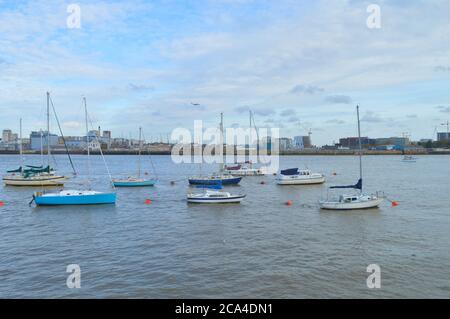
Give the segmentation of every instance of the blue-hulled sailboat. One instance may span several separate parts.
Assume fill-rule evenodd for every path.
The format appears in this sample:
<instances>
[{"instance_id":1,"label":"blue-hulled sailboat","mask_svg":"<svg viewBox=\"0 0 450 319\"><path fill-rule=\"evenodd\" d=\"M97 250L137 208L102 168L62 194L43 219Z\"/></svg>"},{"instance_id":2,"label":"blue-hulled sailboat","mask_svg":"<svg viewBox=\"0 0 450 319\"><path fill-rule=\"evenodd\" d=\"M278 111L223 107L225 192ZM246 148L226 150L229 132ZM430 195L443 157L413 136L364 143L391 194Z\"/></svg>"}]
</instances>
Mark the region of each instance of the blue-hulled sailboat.
<instances>
[{"instance_id":1,"label":"blue-hulled sailboat","mask_svg":"<svg viewBox=\"0 0 450 319\"><path fill-rule=\"evenodd\" d=\"M237 185L241 181L242 177L236 176L231 175L233 174L227 174L223 173L224 171L224 165L222 162L220 172L207 176L195 176L188 179L190 185L216 185L218 182L222 185ZM221 135L221 152L223 152L223 113L221 113L220 131Z\"/></svg>"},{"instance_id":2,"label":"blue-hulled sailboat","mask_svg":"<svg viewBox=\"0 0 450 319\"><path fill-rule=\"evenodd\" d=\"M76 205L88 205L111 204L115 204L116 200L116 192L104 192L94 191L89 188L88 190L64 190L54 193L55 192L49 193L37 192L33 194L33 199L38 206ZM88 180L90 176L90 144L88 130L88 117L86 99L85 96L83 99L85 111L86 125L86 144L88 160L87 159ZM103 158L103 154L100 147L100 152Z\"/></svg>"},{"instance_id":3,"label":"blue-hulled sailboat","mask_svg":"<svg viewBox=\"0 0 450 319\"><path fill-rule=\"evenodd\" d=\"M113 179L113 185L116 187L142 187L153 186L157 183L157 179L145 179L141 178L141 159L142 137L142 129L140 126L139 131L139 140L138 163L138 172L137 177L130 177L123 179Z\"/></svg>"}]
</instances>

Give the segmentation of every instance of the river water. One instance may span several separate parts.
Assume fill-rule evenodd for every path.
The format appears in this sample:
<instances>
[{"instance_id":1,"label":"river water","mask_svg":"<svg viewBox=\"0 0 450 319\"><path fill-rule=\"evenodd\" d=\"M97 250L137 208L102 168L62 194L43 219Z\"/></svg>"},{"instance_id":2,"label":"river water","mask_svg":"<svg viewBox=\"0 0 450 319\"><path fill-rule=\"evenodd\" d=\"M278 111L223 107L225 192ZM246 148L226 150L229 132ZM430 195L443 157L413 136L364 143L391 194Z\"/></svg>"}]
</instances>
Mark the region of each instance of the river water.
<instances>
[{"instance_id":1,"label":"river water","mask_svg":"<svg viewBox=\"0 0 450 319\"><path fill-rule=\"evenodd\" d=\"M247 194L247 198L239 205L188 205L185 200L188 176L199 172L199 166L192 164L175 165L169 156L151 156L159 181L153 188L117 189L117 206L55 207L28 207L33 188L0 187L0 246L0 298L29 298L250 298L389 298L393 297L416 298L450 298L450 156L419 156L417 163L403 163L400 156L368 156L364 158L364 181L367 192L383 190L390 200L399 201L399 206L393 208L387 200L379 209L349 212L320 211L316 202L327 194L327 186L337 184L353 184L358 180L358 158L351 156L290 156L280 158L282 168L299 167L325 173L328 183L318 186L276 186L273 176L245 177L239 186L227 188L230 192ZM132 174L136 169L137 156L107 156L106 160L113 176ZM108 176L100 156L92 156L92 184L94 189L108 189ZM80 174L66 183L66 189L81 188L85 180L85 155L72 156ZM69 289L66 284L68 264L78 264L81 269L81 289ZM376 263L381 269L381 289L368 289L366 281L369 274L366 267ZM0 155L0 173L18 167L18 156ZM70 175L69 165L65 156L56 156L58 172ZM150 157L144 157L142 165L144 171L152 172ZM25 156L27 164L40 164L40 156ZM202 172L216 170L215 165L203 165ZM287 200L293 200L293 206L284 205ZM153 200L149 206L146 199Z\"/></svg>"}]
</instances>

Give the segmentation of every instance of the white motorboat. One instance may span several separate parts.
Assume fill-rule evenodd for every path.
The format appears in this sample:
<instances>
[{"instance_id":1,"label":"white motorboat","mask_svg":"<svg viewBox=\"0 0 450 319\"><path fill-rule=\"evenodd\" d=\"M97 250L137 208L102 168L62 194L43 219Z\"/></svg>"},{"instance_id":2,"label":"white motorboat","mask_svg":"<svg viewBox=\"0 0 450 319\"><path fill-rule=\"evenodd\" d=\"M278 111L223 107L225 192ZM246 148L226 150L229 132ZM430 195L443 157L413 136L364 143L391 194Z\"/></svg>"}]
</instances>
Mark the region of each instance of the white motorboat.
<instances>
[{"instance_id":1,"label":"white motorboat","mask_svg":"<svg viewBox=\"0 0 450 319\"><path fill-rule=\"evenodd\" d=\"M319 205L321 209L336 210L356 210L372 208L376 208L383 202L384 198L380 196L376 195L371 195L363 194L362 173L362 157L361 134L360 129L359 106L357 106L358 133L359 145L359 159L360 177L358 181L355 185L341 186L334 186L329 188L334 189L341 189L350 188L359 190L359 194L353 195L340 195L339 198L330 200L328 199L319 201Z\"/></svg>"},{"instance_id":2,"label":"white motorboat","mask_svg":"<svg viewBox=\"0 0 450 319\"><path fill-rule=\"evenodd\" d=\"M321 184L325 182L325 175L318 173L313 173L309 170L299 170L297 167L292 169L282 170L277 176L276 180L278 185L304 185L317 184Z\"/></svg>"},{"instance_id":3,"label":"white motorboat","mask_svg":"<svg viewBox=\"0 0 450 319\"><path fill-rule=\"evenodd\" d=\"M187 201L190 203L213 204L236 203L240 203L247 195L233 195L228 192L211 190L205 190L205 193L192 193L187 195Z\"/></svg>"},{"instance_id":4,"label":"white motorboat","mask_svg":"<svg viewBox=\"0 0 450 319\"><path fill-rule=\"evenodd\" d=\"M405 155L402 160L402 162L416 162L417 158L417 157L412 156L408 155Z\"/></svg>"}]
</instances>

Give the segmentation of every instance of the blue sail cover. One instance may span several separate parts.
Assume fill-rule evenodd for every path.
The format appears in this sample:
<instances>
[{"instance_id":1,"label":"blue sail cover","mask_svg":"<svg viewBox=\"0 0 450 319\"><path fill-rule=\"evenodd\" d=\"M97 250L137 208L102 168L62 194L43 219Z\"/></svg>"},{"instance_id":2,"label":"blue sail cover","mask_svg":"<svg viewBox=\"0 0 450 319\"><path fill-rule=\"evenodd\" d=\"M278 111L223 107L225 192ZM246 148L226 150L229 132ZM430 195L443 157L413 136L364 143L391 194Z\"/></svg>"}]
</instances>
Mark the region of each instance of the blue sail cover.
<instances>
[{"instance_id":1,"label":"blue sail cover","mask_svg":"<svg viewBox=\"0 0 450 319\"><path fill-rule=\"evenodd\" d=\"M210 185L204 184L206 185L195 185L195 188L201 188L214 189L218 190L223 189L223 186L221 184L217 184L213 185L215 184Z\"/></svg>"},{"instance_id":2,"label":"blue sail cover","mask_svg":"<svg viewBox=\"0 0 450 319\"><path fill-rule=\"evenodd\" d=\"M297 175L298 173L298 168L293 168L289 169L281 170L280 173L282 175L287 175L285 176L293 175Z\"/></svg>"},{"instance_id":3,"label":"blue sail cover","mask_svg":"<svg viewBox=\"0 0 450 319\"><path fill-rule=\"evenodd\" d=\"M359 179L357 183L358 184L353 185L343 186L332 186L330 187L331 189L352 188L362 190L362 179Z\"/></svg>"}]
</instances>

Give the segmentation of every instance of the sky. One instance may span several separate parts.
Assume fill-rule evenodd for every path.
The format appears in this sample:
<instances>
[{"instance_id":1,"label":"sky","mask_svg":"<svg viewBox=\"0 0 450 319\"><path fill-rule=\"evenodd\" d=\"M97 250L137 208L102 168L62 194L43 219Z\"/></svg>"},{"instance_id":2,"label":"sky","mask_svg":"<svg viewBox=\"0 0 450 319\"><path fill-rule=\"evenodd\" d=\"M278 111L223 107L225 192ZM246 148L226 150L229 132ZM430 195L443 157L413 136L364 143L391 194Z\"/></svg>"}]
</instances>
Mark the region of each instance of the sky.
<instances>
[{"instance_id":1,"label":"sky","mask_svg":"<svg viewBox=\"0 0 450 319\"><path fill-rule=\"evenodd\" d=\"M252 109L257 127L279 127L282 136L306 135L310 129L314 145L337 143L340 137L357 135L355 105L360 104L362 135L373 137L386 137L410 134L412 139L435 138L435 132L447 130L440 124L450 120L450 0L315 1L285 0L255 0L55 1L0 1L0 129L8 128L18 132L19 118L23 118L23 131L26 135L32 130L45 129L46 91L50 92L65 135L84 135L82 96L86 96L93 126L112 131L113 137L138 137L138 127L142 126L147 140L165 137L178 127L193 129L194 120L203 120L206 127L217 127L222 111L226 127L248 127L248 110ZM68 28L67 20L71 13L66 10L71 3L79 4L81 28ZM380 28L369 28L366 22L371 13L366 10L372 3L380 6ZM58 131L53 122L52 131Z\"/></svg>"}]
</instances>

